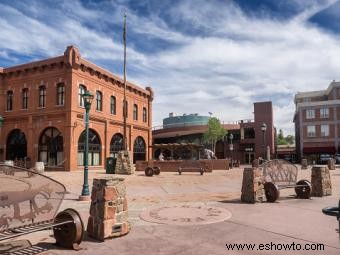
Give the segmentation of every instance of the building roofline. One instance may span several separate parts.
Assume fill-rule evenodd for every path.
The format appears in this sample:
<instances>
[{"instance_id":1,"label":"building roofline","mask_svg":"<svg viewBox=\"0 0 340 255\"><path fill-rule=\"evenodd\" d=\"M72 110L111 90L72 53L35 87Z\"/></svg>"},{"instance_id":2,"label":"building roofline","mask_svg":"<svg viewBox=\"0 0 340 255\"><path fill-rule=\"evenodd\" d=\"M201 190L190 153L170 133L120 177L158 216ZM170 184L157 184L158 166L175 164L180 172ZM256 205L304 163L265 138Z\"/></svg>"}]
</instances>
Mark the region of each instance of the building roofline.
<instances>
[{"instance_id":1,"label":"building roofline","mask_svg":"<svg viewBox=\"0 0 340 255\"><path fill-rule=\"evenodd\" d=\"M338 87L340 87L340 82L337 82L333 80L329 85L327 89L325 90L314 91L302 92L298 92L296 95L295 93L294 102L296 105L297 99L302 98L311 97L320 96L329 95L329 94L333 88Z\"/></svg>"},{"instance_id":2,"label":"building roofline","mask_svg":"<svg viewBox=\"0 0 340 255\"><path fill-rule=\"evenodd\" d=\"M31 69L39 69L39 68L57 64L64 64L74 69L77 69L82 66L94 71L99 78L104 77L105 80L112 79L112 83L117 80L122 86L124 82L123 79L116 75L81 57L79 50L74 46L72 45L67 47L63 55L45 59L26 63L18 65L5 68L0 68L0 73L6 74L9 73L14 73L18 74L21 72L25 72ZM148 96L153 100L153 91L151 87L144 88L140 86L127 81L126 84L128 89L136 93L139 92L144 94Z\"/></svg>"}]
</instances>

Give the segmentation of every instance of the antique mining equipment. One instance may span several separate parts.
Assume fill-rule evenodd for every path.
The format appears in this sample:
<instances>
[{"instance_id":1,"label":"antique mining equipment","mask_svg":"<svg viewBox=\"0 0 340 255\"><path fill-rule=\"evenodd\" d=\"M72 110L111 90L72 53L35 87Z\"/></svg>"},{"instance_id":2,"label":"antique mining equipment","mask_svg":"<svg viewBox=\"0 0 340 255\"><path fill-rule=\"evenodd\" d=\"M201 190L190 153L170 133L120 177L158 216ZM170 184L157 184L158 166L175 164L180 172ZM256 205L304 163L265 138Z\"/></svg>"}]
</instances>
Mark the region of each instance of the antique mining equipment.
<instances>
[{"instance_id":1,"label":"antique mining equipment","mask_svg":"<svg viewBox=\"0 0 340 255\"><path fill-rule=\"evenodd\" d=\"M322 209L322 212L327 215L329 216L333 216L336 217L339 223L339 230L338 228L339 236L339 241L340 239L340 199L339 202L338 207L327 207Z\"/></svg>"},{"instance_id":2,"label":"antique mining equipment","mask_svg":"<svg viewBox=\"0 0 340 255\"><path fill-rule=\"evenodd\" d=\"M99 179L94 179L91 198L90 215L88 222L87 231L90 236L103 242L105 238L118 237L127 234L130 230L130 225L128 221L128 213L126 193L126 188L124 178L101 178Z\"/></svg>"}]
</instances>

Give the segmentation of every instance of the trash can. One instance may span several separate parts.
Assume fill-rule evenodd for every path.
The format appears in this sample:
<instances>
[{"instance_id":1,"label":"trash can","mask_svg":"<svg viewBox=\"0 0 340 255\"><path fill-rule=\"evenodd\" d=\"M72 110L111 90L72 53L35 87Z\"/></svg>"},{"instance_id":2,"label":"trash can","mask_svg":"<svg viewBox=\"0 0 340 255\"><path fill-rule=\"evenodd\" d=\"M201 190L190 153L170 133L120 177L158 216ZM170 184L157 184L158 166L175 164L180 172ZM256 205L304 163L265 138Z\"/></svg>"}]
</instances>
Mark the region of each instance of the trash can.
<instances>
[{"instance_id":1,"label":"trash can","mask_svg":"<svg viewBox=\"0 0 340 255\"><path fill-rule=\"evenodd\" d=\"M114 174L115 172L116 161L117 159L113 157L109 157L107 158L106 159L106 173L109 174Z\"/></svg>"}]
</instances>

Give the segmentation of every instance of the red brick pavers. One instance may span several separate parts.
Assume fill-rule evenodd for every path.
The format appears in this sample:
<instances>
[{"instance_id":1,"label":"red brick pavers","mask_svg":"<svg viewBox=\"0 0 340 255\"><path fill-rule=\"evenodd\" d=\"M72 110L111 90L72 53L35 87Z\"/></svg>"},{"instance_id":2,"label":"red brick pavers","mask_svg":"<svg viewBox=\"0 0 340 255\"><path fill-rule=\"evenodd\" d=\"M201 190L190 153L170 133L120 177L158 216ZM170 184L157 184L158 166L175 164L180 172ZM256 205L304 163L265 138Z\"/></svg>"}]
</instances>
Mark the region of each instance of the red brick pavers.
<instances>
[{"instance_id":1,"label":"red brick pavers","mask_svg":"<svg viewBox=\"0 0 340 255\"><path fill-rule=\"evenodd\" d=\"M240 203L242 175L242 169L235 169L228 171L217 171L201 176L194 173L187 173L180 176L176 173L162 173L158 176L146 177L141 173L126 177L126 182L128 197L129 219L132 224L132 229L128 235L115 239L108 240L103 243L98 243L88 238L80 245L85 249L78 252L61 250L50 244L54 239L48 235L52 232L40 233L27 236L32 242L49 247L50 253L61 254L121 254L247 254L340 254L340 247L338 235L335 230L338 225L335 218L323 215L320 210L324 207L337 205L340 194L340 170L331 171L333 188L332 196L306 200L294 199L294 189L282 190L280 199L276 203L246 204ZM182 204L212 206L226 209L232 213L232 217L226 221L204 225L176 226L142 221L139 217L140 213L146 208L168 205L184 205ZM81 192L82 172L54 172L46 174L57 179L65 184L69 192L63 204L63 208L72 207L80 211L86 224L90 202L80 202L76 200ZM302 246L308 244L321 243L325 245L325 251L310 251L304 250L296 251L228 251L225 244L292 244L293 242ZM310 179L310 170L304 170L299 173L299 179ZM90 184L94 177L107 176L102 172L90 172Z\"/></svg>"}]
</instances>

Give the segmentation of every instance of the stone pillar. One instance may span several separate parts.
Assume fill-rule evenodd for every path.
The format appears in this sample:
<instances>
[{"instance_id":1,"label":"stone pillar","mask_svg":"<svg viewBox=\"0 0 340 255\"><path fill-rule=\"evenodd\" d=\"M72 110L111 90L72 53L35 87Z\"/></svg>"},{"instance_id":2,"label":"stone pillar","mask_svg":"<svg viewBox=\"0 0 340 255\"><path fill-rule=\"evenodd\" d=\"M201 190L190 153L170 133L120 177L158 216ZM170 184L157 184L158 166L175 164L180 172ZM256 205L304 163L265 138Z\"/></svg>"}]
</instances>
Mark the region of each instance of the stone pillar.
<instances>
[{"instance_id":1,"label":"stone pillar","mask_svg":"<svg viewBox=\"0 0 340 255\"><path fill-rule=\"evenodd\" d=\"M312 196L319 197L330 195L332 194L332 188L330 175L329 170L327 166L313 166L312 169L311 177L312 189Z\"/></svg>"},{"instance_id":2,"label":"stone pillar","mask_svg":"<svg viewBox=\"0 0 340 255\"><path fill-rule=\"evenodd\" d=\"M308 166L307 159L302 159L301 162L301 169L308 169Z\"/></svg>"},{"instance_id":3,"label":"stone pillar","mask_svg":"<svg viewBox=\"0 0 340 255\"><path fill-rule=\"evenodd\" d=\"M135 169L132 161L130 155L129 151L119 151L118 154L115 169L115 173L118 174L125 174L129 175L134 173L135 171Z\"/></svg>"},{"instance_id":4,"label":"stone pillar","mask_svg":"<svg viewBox=\"0 0 340 255\"><path fill-rule=\"evenodd\" d=\"M256 168L244 168L243 177L242 188L241 201L244 202L249 203L262 202L264 197L264 189L262 171Z\"/></svg>"},{"instance_id":5,"label":"stone pillar","mask_svg":"<svg viewBox=\"0 0 340 255\"><path fill-rule=\"evenodd\" d=\"M103 178L99 179L94 179L91 198L90 215L88 220L87 231L90 236L103 242L105 238L121 236L127 234L130 230L130 225L128 221L128 213L125 182L124 184L124 178Z\"/></svg>"},{"instance_id":6,"label":"stone pillar","mask_svg":"<svg viewBox=\"0 0 340 255\"><path fill-rule=\"evenodd\" d=\"M335 170L335 160L333 159L329 159L327 163L329 171L330 170Z\"/></svg>"}]
</instances>

